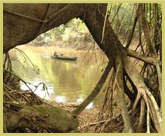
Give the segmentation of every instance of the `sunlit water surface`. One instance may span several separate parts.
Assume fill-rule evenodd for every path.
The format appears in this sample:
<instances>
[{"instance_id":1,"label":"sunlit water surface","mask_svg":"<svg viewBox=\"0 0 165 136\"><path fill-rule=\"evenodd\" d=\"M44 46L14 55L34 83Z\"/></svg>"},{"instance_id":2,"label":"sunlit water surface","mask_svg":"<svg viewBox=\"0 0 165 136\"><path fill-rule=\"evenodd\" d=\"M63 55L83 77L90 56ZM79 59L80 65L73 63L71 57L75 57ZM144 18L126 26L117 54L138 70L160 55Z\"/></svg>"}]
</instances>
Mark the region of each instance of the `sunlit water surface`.
<instances>
[{"instance_id":1,"label":"sunlit water surface","mask_svg":"<svg viewBox=\"0 0 165 136\"><path fill-rule=\"evenodd\" d=\"M41 97L52 101L61 102L81 103L89 94L94 88L101 76L107 63L107 61L104 55L101 51L75 51L67 49L57 49L54 47L33 47L25 45L18 48L24 51L32 62L40 69L39 73L35 71L31 64L26 62L24 58L18 51L14 50L11 53L14 58L13 63L13 67L20 77L27 82L31 83L32 85L30 85L37 95ZM52 59L51 56L54 52L56 50L59 54L63 54L67 56L76 56L79 58L75 61L67 61ZM103 93L100 93L98 97L93 102L88 105L88 109L92 108L96 104L100 104L103 99ZM45 83L49 91L43 91L43 84L38 84L42 82ZM28 90L28 88L22 83L20 83L23 90ZM33 85L38 86L37 90Z\"/></svg>"}]
</instances>

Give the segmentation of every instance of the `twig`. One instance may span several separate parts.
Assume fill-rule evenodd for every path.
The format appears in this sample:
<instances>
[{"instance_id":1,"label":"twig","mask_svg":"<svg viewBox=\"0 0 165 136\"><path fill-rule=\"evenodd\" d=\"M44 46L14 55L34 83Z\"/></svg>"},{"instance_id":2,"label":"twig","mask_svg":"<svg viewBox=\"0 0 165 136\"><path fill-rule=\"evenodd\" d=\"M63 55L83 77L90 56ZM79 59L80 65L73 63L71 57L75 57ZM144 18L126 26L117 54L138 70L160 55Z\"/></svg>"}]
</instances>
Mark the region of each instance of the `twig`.
<instances>
[{"instance_id":1,"label":"twig","mask_svg":"<svg viewBox=\"0 0 165 136\"><path fill-rule=\"evenodd\" d=\"M35 70L38 72L39 72L39 68L35 65L33 63L30 59L26 54L26 53L22 51L22 50L18 48L13 48L15 49L21 53L22 53L22 55L26 61L26 57L34 69Z\"/></svg>"},{"instance_id":2,"label":"twig","mask_svg":"<svg viewBox=\"0 0 165 136\"><path fill-rule=\"evenodd\" d=\"M88 5L86 3L85 8L85 10L83 18L83 22L84 21L86 16L87 8Z\"/></svg>"},{"instance_id":3,"label":"twig","mask_svg":"<svg viewBox=\"0 0 165 136\"><path fill-rule=\"evenodd\" d=\"M43 89L45 90L49 97L50 97L47 86L46 86L44 82L40 82L37 86L33 92L35 92L39 86L39 85L43 85Z\"/></svg>"},{"instance_id":4,"label":"twig","mask_svg":"<svg viewBox=\"0 0 165 136\"><path fill-rule=\"evenodd\" d=\"M117 15L120 8L122 4L122 2L118 7L118 8L115 15L114 16L111 22L109 23L112 24L116 16Z\"/></svg>"},{"instance_id":5,"label":"twig","mask_svg":"<svg viewBox=\"0 0 165 136\"><path fill-rule=\"evenodd\" d=\"M5 124L3 124L3 129L4 133L8 133L7 129Z\"/></svg>"},{"instance_id":6,"label":"twig","mask_svg":"<svg viewBox=\"0 0 165 136\"><path fill-rule=\"evenodd\" d=\"M4 90L9 94L12 99L18 102L18 100L12 95L11 95L10 91L13 90L9 87L4 83L3 82L3 87L7 88ZM6 91L6 89L7 89L7 90Z\"/></svg>"},{"instance_id":7,"label":"twig","mask_svg":"<svg viewBox=\"0 0 165 136\"><path fill-rule=\"evenodd\" d=\"M100 11L99 4L97 4L98 6L98 12L103 16L101 17L105 17L103 13Z\"/></svg>"},{"instance_id":8,"label":"twig","mask_svg":"<svg viewBox=\"0 0 165 136\"><path fill-rule=\"evenodd\" d=\"M25 15L15 12L4 10L3 11L3 12L17 16L28 19L34 21L41 23L44 23L48 21L46 20L42 20L29 16Z\"/></svg>"},{"instance_id":9,"label":"twig","mask_svg":"<svg viewBox=\"0 0 165 136\"><path fill-rule=\"evenodd\" d=\"M134 19L133 25L130 33L128 39L126 46L126 48L130 48L129 47L132 41L133 36L135 29L139 16L139 5L136 12L136 15Z\"/></svg>"},{"instance_id":10,"label":"twig","mask_svg":"<svg viewBox=\"0 0 165 136\"><path fill-rule=\"evenodd\" d=\"M106 14L105 15L103 28L102 32L101 45L103 42L104 38L105 28L108 16L108 5L110 4L107 4Z\"/></svg>"},{"instance_id":11,"label":"twig","mask_svg":"<svg viewBox=\"0 0 165 136\"><path fill-rule=\"evenodd\" d=\"M33 95L34 93L31 88L27 85L27 82L26 82L22 79L16 75L9 71L5 69L2 69L5 71L11 74L17 78L25 84L32 93Z\"/></svg>"},{"instance_id":12,"label":"twig","mask_svg":"<svg viewBox=\"0 0 165 136\"><path fill-rule=\"evenodd\" d=\"M96 122L92 123L89 124L82 127L80 128L83 129L84 127L88 127L89 125L89 127L95 125L101 124L104 123L108 124L110 122L116 120L119 116L120 118L121 114L117 114L117 116L113 118L109 118L109 119Z\"/></svg>"}]
</instances>

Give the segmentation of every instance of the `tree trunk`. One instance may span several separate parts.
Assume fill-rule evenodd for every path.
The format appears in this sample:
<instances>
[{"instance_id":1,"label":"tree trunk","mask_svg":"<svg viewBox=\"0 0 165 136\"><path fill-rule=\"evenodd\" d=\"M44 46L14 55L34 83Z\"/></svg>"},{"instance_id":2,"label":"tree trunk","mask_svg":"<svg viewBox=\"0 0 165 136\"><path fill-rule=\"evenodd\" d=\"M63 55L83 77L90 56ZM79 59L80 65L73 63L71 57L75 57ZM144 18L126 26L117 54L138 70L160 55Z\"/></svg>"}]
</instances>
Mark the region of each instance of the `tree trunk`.
<instances>
[{"instance_id":1,"label":"tree trunk","mask_svg":"<svg viewBox=\"0 0 165 136\"><path fill-rule=\"evenodd\" d=\"M122 47L120 47L121 45L120 41L119 41L110 25L108 19L106 23L104 35L103 42L101 42L102 38L102 33L104 24L106 8L107 7L106 4L91 4L89 5L88 5L86 14L85 19L84 21L92 35L95 40L100 47L106 54L109 59L110 60L114 60L116 64L117 65L115 66L114 64L114 68L118 69L117 68L118 65L120 68L120 77L118 74L117 79L117 81L119 85L118 97L120 104L119 104L122 111L122 115L124 122L125 132L133 132L133 130L127 107L124 96L123 81L121 81L121 77L123 79L122 73L121 72L123 71L122 66L123 65L122 63L121 56L125 55L121 52ZM117 73L117 70L116 71Z\"/></svg>"}]
</instances>

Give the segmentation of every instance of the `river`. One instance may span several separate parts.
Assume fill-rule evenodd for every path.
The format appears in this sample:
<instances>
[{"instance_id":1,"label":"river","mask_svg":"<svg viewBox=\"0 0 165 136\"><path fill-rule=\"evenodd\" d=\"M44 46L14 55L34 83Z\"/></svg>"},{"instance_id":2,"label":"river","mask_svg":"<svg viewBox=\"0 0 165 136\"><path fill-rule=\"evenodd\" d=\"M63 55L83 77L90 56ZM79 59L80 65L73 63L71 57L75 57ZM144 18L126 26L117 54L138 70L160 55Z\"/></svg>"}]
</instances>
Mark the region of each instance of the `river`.
<instances>
[{"instance_id":1,"label":"river","mask_svg":"<svg viewBox=\"0 0 165 136\"><path fill-rule=\"evenodd\" d=\"M61 49L53 47L37 47L25 45L17 47L20 49L26 53L26 54L33 63L35 65L39 68L39 72L36 72L30 63L27 63L27 59L25 59L21 53L17 50L11 51L13 63L13 67L15 71L23 80L32 84L39 87L35 91L36 94L41 97L52 101L63 102L79 103L83 101L89 94L94 88L101 76L107 63L107 60L104 54L101 50L89 51L77 51L69 49ZM79 58L75 61L68 61L52 59L51 56L55 51L60 54L67 56L76 56ZM104 94L100 93L97 99L88 106L90 109L93 105L101 103ZM37 85L42 82L45 83L48 89L48 92L43 90L43 84ZM22 83L20 83L21 89L25 90L29 89ZM32 89L34 87L31 85Z\"/></svg>"}]
</instances>

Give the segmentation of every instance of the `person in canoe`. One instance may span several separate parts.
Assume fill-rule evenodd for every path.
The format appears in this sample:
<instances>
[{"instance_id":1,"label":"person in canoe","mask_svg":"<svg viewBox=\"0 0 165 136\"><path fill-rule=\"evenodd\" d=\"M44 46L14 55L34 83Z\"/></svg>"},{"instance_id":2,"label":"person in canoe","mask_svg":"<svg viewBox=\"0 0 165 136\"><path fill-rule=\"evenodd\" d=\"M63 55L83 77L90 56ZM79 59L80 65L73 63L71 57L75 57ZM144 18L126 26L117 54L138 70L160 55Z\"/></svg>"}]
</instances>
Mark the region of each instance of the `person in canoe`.
<instances>
[{"instance_id":1,"label":"person in canoe","mask_svg":"<svg viewBox=\"0 0 165 136\"><path fill-rule=\"evenodd\" d=\"M55 50L54 55L55 56L59 56ZM60 56L63 56L63 54L60 54Z\"/></svg>"},{"instance_id":2,"label":"person in canoe","mask_svg":"<svg viewBox=\"0 0 165 136\"><path fill-rule=\"evenodd\" d=\"M54 56L58 56L56 50L54 53Z\"/></svg>"}]
</instances>

